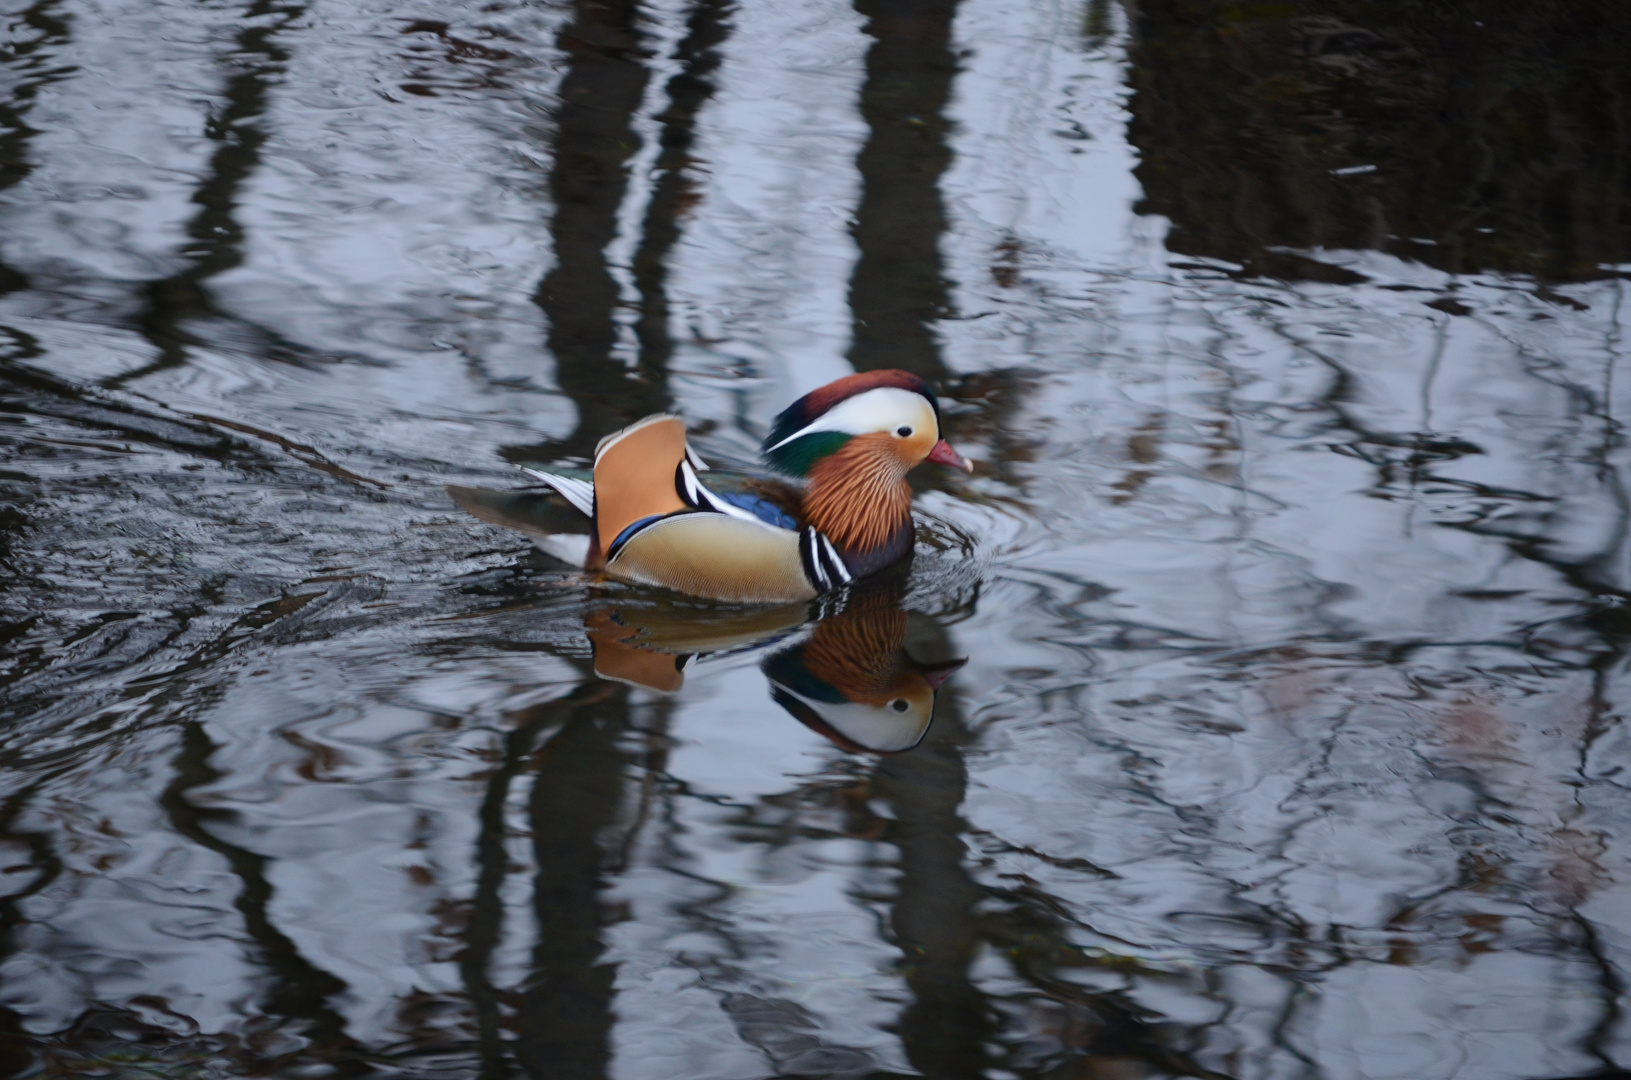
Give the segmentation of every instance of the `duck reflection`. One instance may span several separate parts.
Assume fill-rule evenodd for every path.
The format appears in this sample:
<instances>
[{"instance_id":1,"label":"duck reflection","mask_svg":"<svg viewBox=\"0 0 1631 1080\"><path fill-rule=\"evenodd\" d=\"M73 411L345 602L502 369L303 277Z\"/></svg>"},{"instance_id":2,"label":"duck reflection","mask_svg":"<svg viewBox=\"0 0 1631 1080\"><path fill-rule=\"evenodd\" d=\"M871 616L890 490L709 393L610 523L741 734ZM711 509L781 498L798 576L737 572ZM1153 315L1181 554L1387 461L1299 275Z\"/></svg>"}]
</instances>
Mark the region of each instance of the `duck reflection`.
<instances>
[{"instance_id":1,"label":"duck reflection","mask_svg":"<svg viewBox=\"0 0 1631 1080\"><path fill-rule=\"evenodd\" d=\"M807 635L768 655L759 666L769 682L770 698L806 726L847 751L889 754L909 750L921 742L933 719L937 690L966 659L925 662L914 657L905 645L914 620L927 618L903 609L896 590L881 589L848 596L839 610L824 611ZM597 676L664 693L678 692L686 673L699 658L773 644L779 638L793 638L811 619L807 604L731 612L680 604L638 605L632 602L596 607L585 619Z\"/></svg>"}]
</instances>

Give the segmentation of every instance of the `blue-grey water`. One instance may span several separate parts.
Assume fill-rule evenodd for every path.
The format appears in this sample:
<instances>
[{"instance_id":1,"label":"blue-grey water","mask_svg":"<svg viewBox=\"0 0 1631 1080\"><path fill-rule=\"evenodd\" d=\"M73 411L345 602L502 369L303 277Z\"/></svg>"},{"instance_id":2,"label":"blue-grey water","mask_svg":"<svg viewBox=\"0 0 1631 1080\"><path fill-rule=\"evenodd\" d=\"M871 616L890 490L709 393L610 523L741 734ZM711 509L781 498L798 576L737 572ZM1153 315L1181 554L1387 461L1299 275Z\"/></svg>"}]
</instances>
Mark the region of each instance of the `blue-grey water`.
<instances>
[{"instance_id":1,"label":"blue-grey water","mask_svg":"<svg viewBox=\"0 0 1631 1080\"><path fill-rule=\"evenodd\" d=\"M687 1079L810 1077L1534 1080L1629 1075L1631 955L1631 560L1625 428L1631 381L1631 14L1610 0L1224 3L1219 0L6 0L0 28L0 1076ZM668 694L596 676L588 634L611 606L676 621L738 618L591 581L453 506L444 485L515 486L514 461L582 458L602 434L660 408L683 414L705 458L748 460L777 410L832 377L881 366L916 370L942 390L949 436L979 470L922 477L918 558L881 609L919 661L964 658L916 748L883 756L822 736L773 702L767 673L831 608L698 658Z\"/></svg>"}]
</instances>

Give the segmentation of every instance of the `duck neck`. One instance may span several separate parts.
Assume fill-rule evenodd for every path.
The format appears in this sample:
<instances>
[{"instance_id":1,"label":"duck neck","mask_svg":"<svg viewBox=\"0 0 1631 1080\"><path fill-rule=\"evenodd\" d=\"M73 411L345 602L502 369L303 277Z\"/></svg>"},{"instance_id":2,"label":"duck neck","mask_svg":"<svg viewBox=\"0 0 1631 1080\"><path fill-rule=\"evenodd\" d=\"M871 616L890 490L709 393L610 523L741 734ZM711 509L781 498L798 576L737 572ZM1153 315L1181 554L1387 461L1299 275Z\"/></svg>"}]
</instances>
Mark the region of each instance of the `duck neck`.
<instances>
[{"instance_id":1,"label":"duck neck","mask_svg":"<svg viewBox=\"0 0 1631 1080\"><path fill-rule=\"evenodd\" d=\"M802 503L806 521L829 538L858 577L898 560L912 548L913 526L910 513L911 491L900 463L894 455L871 445L868 437L856 437L812 467Z\"/></svg>"}]
</instances>

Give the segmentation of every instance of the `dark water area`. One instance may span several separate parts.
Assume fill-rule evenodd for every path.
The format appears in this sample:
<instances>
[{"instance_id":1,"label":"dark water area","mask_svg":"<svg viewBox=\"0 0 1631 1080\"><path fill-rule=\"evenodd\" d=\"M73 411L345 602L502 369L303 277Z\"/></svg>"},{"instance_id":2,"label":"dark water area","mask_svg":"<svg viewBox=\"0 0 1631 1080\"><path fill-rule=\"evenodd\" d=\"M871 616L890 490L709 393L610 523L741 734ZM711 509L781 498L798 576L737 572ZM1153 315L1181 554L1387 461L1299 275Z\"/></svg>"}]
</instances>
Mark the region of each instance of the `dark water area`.
<instances>
[{"instance_id":1,"label":"dark water area","mask_svg":"<svg viewBox=\"0 0 1631 1080\"><path fill-rule=\"evenodd\" d=\"M1534 4L1502 0L1417 4L1354 2L1236 4L1140 0L1128 80L1136 95L1129 135L1142 155L1136 173L1146 192L1139 210L1171 218L1170 250L1251 264L1276 276L1318 276L1297 254L1313 248L1373 248L1454 273L1496 271L1554 281L1592 280L1631 257L1631 205L1626 178L1631 67L1623 62L1631 31L1631 8L1589 0Z\"/></svg>"},{"instance_id":2,"label":"dark water area","mask_svg":"<svg viewBox=\"0 0 1631 1080\"><path fill-rule=\"evenodd\" d=\"M4 6L0 29L0 1076L556 1078L1611 1078L1631 1069L1631 808L1627 802L1631 563L1623 422L1631 404L1631 13L1614 3L1078 0L476 0L419 7L380 0L43 0ZM924 475L910 572L808 609L733 609L591 580L453 505L446 486L518 486L515 461L583 459L601 436L656 409L678 411L707 459L746 462L782 406L835 376L884 366L915 370L941 390L951 441L980 464L973 476ZM809 673L898 688L914 706L892 721L807 695Z\"/></svg>"}]
</instances>

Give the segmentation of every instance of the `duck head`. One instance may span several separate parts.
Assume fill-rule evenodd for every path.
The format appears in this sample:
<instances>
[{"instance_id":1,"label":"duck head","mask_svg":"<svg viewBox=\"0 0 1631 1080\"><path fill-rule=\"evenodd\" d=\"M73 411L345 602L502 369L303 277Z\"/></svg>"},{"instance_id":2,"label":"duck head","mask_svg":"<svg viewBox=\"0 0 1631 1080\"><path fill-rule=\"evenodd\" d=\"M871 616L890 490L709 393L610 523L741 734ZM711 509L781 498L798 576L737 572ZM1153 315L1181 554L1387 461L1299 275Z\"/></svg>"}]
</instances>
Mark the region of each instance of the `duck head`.
<instances>
[{"instance_id":1,"label":"duck head","mask_svg":"<svg viewBox=\"0 0 1631 1080\"><path fill-rule=\"evenodd\" d=\"M972 472L972 466L941 437L937 396L921 378L898 369L856 373L828 384L796 401L778 416L761 449L767 461L779 471L807 481L802 507L809 522L831 539L848 562L867 561L867 554L888 550L897 558L911 547L910 489L905 479L910 470L926 460Z\"/></svg>"}]
</instances>

